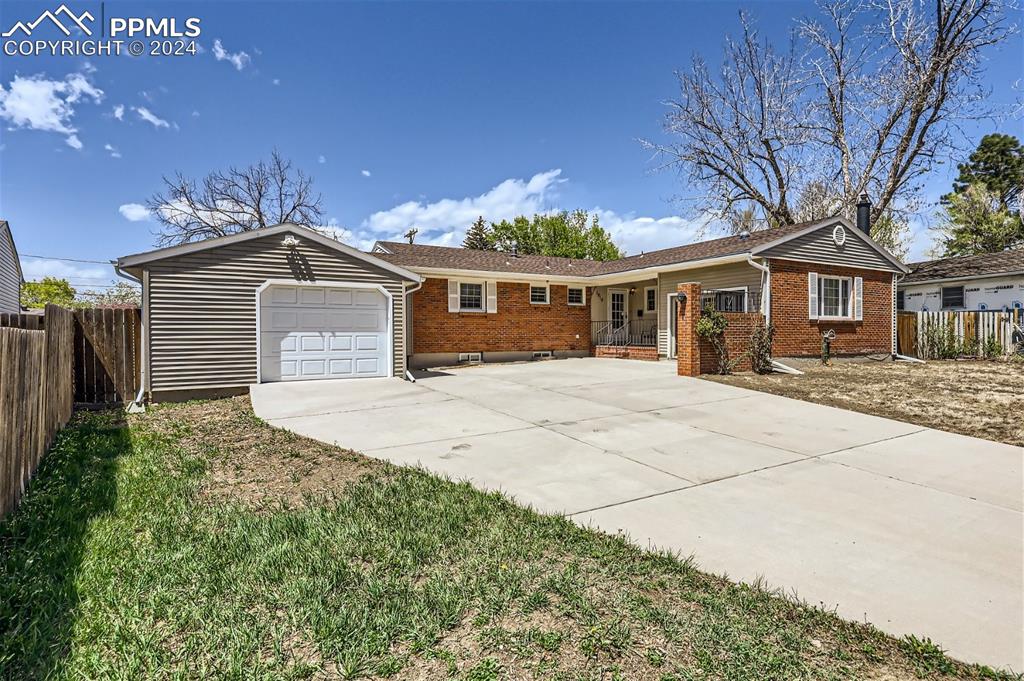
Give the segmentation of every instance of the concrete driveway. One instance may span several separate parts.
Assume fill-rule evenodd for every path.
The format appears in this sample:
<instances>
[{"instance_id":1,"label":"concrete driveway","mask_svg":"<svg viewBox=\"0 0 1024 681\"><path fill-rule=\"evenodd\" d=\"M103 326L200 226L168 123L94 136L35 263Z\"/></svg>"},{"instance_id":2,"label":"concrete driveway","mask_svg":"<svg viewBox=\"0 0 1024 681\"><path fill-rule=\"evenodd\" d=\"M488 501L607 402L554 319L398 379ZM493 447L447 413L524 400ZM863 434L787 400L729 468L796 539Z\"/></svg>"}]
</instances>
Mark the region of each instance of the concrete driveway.
<instances>
[{"instance_id":1,"label":"concrete driveway","mask_svg":"<svg viewBox=\"0 0 1024 681\"><path fill-rule=\"evenodd\" d=\"M567 514L577 521L613 533L623 530L640 546L654 545L693 555L704 569L749 582L762 575L768 583L897 635L929 636L959 658L1024 671L1024 494L1023 449L715 383L677 377L672 363L582 359L421 372L416 384L393 379L265 384L251 388L256 414L279 427L399 464L420 464L430 470L504 492L543 511Z\"/></svg>"}]
</instances>

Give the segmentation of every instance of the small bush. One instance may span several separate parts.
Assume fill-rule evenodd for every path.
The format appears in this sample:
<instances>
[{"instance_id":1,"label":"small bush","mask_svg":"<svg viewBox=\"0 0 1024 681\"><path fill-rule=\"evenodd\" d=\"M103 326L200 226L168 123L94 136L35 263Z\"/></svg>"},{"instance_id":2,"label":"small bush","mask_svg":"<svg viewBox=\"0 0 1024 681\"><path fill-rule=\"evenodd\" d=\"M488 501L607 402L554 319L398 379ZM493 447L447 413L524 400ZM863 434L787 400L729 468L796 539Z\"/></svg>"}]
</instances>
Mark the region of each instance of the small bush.
<instances>
[{"instance_id":1,"label":"small bush","mask_svg":"<svg viewBox=\"0 0 1024 681\"><path fill-rule=\"evenodd\" d=\"M1004 351L1003 345L999 341L993 333L992 335L987 336L982 347L982 353L985 358L992 359L998 358L1002 356Z\"/></svg>"},{"instance_id":2,"label":"small bush","mask_svg":"<svg viewBox=\"0 0 1024 681\"><path fill-rule=\"evenodd\" d=\"M718 365L717 369L719 374L724 375L730 374L735 363L730 361L728 350L724 335L728 322L725 316L709 305L704 310L696 325L696 332L699 337L708 340L711 344L716 354Z\"/></svg>"},{"instance_id":3,"label":"small bush","mask_svg":"<svg viewBox=\"0 0 1024 681\"><path fill-rule=\"evenodd\" d=\"M759 321L755 326L751 334L749 351L752 370L759 374L767 374L772 372L772 346L775 330L773 325Z\"/></svg>"}]
</instances>

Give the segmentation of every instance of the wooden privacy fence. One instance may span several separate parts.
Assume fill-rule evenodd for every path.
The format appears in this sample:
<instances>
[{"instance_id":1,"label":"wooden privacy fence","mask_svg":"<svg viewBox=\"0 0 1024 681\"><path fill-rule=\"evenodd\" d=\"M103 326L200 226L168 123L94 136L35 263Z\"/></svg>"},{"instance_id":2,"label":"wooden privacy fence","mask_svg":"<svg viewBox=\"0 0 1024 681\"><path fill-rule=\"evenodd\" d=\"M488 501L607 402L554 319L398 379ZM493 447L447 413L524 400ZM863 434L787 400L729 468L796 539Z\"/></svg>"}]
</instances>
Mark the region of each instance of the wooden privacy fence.
<instances>
[{"instance_id":1,"label":"wooden privacy fence","mask_svg":"<svg viewBox=\"0 0 1024 681\"><path fill-rule=\"evenodd\" d=\"M995 350L1004 355L1014 352L1019 336L1019 329L1024 326L1024 310L1017 309L1008 311L948 311L926 312L899 312L897 316L897 341L899 354L923 358L949 358L957 356L985 356Z\"/></svg>"},{"instance_id":2,"label":"wooden privacy fence","mask_svg":"<svg viewBox=\"0 0 1024 681\"><path fill-rule=\"evenodd\" d=\"M55 306L47 306L45 330L30 330L8 327L0 328L0 517L14 509L45 452L56 434L70 418L73 406L72 347L74 324L72 312Z\"/></svg>"},{"instance_id":3,"label":"wooden privacy fence","mask_svg":"<svg viewBox=\"0 0 1024 681\"><path fill-rule=\"evenodd\" d=\"M112 404L129 402L135 398L141 381L141 319L139 308L95 308L75 311L74 356L75 402L87 404Z\"/></svg>"},{"instance_id":4,"label":"wooden privacy fence","mask_svg":"<svg viewBox=\"0 0 1024 681\"><path fill-rule=\"evenodd\" d=\"M73 348L74 401L79 404L98 405L123 403L135 399L141 380L141 317L139 308L92 308L74 310L72 314L74 327ZM29 330L42 330L49 321L41 314L5 314L0 314L0 327L12 327Z\"/></svg>"}]
</instances>

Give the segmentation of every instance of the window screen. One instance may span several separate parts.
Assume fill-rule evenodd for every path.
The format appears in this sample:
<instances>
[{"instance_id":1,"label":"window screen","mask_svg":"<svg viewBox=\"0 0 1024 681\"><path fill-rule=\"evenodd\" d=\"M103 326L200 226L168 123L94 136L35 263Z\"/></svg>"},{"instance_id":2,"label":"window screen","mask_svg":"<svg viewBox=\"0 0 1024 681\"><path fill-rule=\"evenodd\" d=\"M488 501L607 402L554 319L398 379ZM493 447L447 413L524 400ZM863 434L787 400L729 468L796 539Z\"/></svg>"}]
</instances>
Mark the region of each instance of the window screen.
<instances>
[{"instance_id":1,"label":"window screen","mask_svg":"<svg viewBox=\"0 0 1024 681\"><path fill-rule=\"evenodd\" d=\"M548 302L548 288L541 286L530 286L530 303L539 303L543 304Z\"/></svg>"},{"instance_id":2,"label":"window screen","mask_svg":"<svg viewBox=\"0 0 1024 681\"><path fill-rule=\"evenodd\" d=\"M583 288L568 288L568 303L571 305L583 305L584 301Z\"/></svg>"},{"instance_id":3,"label":"window screen","mask_svg":"<svg viewBox=\"0 0 1024 681\"><path fill-rule=\"evenodd\" d=\"M956 287L943 287L941 291L942 303L942 308L960 308L964 307L964 286Z\"/></svg>"},{"instance_id":4,"label":"window screen","mask_svg":"<svg viewBox=\"0 0 1024 681\"><path fill-rule=\"evenodd\" d=\"M479 283L460 283L460 308L466 310L483 310L483 285Z\"/></svg>"}]
</instances>

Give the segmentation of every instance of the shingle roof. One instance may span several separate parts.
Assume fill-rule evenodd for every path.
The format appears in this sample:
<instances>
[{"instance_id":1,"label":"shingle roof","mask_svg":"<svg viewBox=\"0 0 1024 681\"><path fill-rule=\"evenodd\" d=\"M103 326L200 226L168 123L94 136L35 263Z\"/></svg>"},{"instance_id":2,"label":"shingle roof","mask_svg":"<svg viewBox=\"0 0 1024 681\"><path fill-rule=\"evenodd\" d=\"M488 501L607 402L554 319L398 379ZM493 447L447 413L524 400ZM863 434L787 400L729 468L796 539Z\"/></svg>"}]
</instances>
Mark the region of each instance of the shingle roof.
<instances>
[{"instance_id":1,"label":"shingle roof","mask_svg":"<svg viewBox=\"0 0 1024 681\"><path fill-rule=\"evenodd\" d=\"M918 283L926 281L977 276L988 276L1003 273L1024 272L1024 248L993 253L946 258L907 264L911 271L901 283Z\"/></svg>"},{"instance_id":2,"label":"shingle roof","mask_svg":"<svg viewBox=\"0 0 1024 681\"><path fill-rule=\"evenodd\" d=\"M731 236L629 256L616 260L601 262L589 260L531 255L516 256L503 252L380 241L372 254L381 259L406 267L420 267L459 270L472 270L510 273L584 277L625 272L638 269L695 261L744 253L810 226L813 221L754 232L746 236Z\"/></svg>"}]
</instances>

